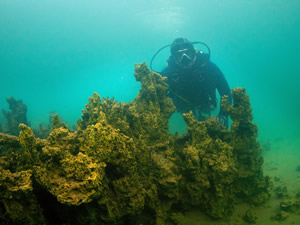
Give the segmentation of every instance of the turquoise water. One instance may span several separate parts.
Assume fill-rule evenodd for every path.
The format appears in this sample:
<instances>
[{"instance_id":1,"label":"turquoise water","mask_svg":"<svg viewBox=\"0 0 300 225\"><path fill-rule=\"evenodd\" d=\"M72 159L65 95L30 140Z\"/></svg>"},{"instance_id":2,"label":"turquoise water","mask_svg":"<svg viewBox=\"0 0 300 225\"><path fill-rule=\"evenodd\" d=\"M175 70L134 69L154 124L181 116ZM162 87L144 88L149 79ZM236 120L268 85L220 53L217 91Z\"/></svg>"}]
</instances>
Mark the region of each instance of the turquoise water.
<instances>
[{"instance_id":1,"label":"turquoise water","mask_svg":"<svg viewBox=\"0 0 300 225\"><path fill-rule=\"evenodd\" d=\"M261 139L289 138L296 140L300 138L300 91L299 87L300 79L300 18L299 14L300 4L299 0L233 0L221 1L217 0L203 1L156 0L152 1L140 0L123 1L119 0L62 1L54 0L0 0L0 108L7 109L6 97L13 96L28 105L28 119L33 127L41 123L47 124L49 112L56 112L70 125L75 124L92 93L97 92L104 97L108 96L120 101L130 102L136 95L140 87L133 76L134 64L146 61L149 65L152 56L162 46L171 43L176 37L185 37L192 41L204 41L210 46L212 53L212 61L218 65L225 75L231 87L245 87L251 99L255 121L259 126ZM3 115L0 115L0 122L4 123Z\"/></svg>"},{"instance_id":2,"label":"turquoise water","mask_svg":"<svg viewBox=\"0 0 300 225\"><path fill-rule=\"evenodd\" d=\"M259 139L262 143L264 160L264 174L271 176L274 186L287 187L291 199L300 189L300 173L296 168L300 166L300 37L300 0L114 0L0 0L0 109L8 110L7 97L12 96L23 101L28 107L27 117L31 127L36 127L41 123L48 125L49 113L58 113L62 119L72 127L80 117L82 110L93 92L97 92L103 97L115 97L116 101L128 102L135 98L140 88L133 75L135 63L149 62L158 49L179 37L185 37L192 41L202 41L208 44L212 52L211 59L224 73L231 87L244 87L250 96L255 122L259 128ZM255 209L258 216L257 224L280 224L269 219L278 210L281 200L276 198L273 190L271 198L267 205ZM190 212L185 217L197 225L217 224L198 212ZM170 132L185 132L185 126L180 115L176 114L170 120ZM154 65L161 68L169 54L168 50L164 50L157 58ZM300 224L300 216L292 213L289 219L281 224ZM232 217L240 220L246 208L242 205L237 208ZM0 111L0 125L5 123L4 117Z\"/></svg>"}]
</instances>

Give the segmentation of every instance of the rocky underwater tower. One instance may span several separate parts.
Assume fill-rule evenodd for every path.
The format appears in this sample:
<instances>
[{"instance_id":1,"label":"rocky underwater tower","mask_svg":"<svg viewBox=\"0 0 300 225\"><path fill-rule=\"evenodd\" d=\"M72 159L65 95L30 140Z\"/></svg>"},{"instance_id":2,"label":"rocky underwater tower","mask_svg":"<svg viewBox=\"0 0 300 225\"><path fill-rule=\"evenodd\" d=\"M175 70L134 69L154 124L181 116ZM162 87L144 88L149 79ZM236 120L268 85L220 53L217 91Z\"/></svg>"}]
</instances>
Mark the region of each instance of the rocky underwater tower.
<instances>
[{"instance_id":1,"label":"rocky underwater tower","mask_svg":"<svg viewBox=\"0 0 300 225\"><path fill-rule=\"evenodd\" d=\"M269 178L263 176L262 165L261 148L256 139L258 130L257 126L252 123L252 113L249 97L243 88L232 89L233 105L228 105L227 100L222 99L222 105L233 121L230 130L223 128L215 118L210 118L203 122L196 121L191 113L184 114L188 132L181 136L172 136L168 131L168 121L175 109L174 105L166 94L168 87L165 78L156 73L150 71L145 63L135 65L135 79L143 84L138 95L131 103L122 103L106 98L101 99L98 94L94 93L82 114L82 119L78 121L76 131L71 131L56 119L51 132L47 139L36 138L28 126L21 124L19 137L12 136L0 133L0 224L7 224L102 224L176 224L172 217L178 212L182 212L194 206L200 207L209 217L218 218L230 217L238 198L256 205L263 203L268 199Z\"/></svg>"}]
</instances>

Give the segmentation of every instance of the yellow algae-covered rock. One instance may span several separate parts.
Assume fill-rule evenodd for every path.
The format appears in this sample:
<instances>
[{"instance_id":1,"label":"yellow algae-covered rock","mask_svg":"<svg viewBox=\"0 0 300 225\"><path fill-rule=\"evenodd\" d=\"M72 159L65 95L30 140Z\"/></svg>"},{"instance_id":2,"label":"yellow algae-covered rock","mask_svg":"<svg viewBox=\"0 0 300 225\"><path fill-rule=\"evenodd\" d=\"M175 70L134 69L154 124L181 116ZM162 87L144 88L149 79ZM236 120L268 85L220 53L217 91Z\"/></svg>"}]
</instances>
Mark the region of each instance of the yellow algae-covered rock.
<instances>
[{"instance_id":1,"label":"yellow algae-covered rock","mask_svg":"<svg viewBox=\"0 0 300 225\"><path fill-rule=\"evenodd\" d=\"M20 125L21 130L19 138L0 134L0 148L7 153L0 158L3 174L0 179L4 181L10 176L24 177L22 174L29 174L26 179L27 186L17 182L12 186L17 189L28 187L30 195L22 195L23 201L37 201L42 209L38 214L29 214L25 217L33 221L36 215L41 215L40 219L55 224L176 224L177 215L194 206L200 208L212 218L222 218L230 216L234 208L234 203L237 198L256 204L264 202L268 197L268 178L263 176L260 144L256 141L258 128L252 121L251 104L245 90L240 88L233 89L233 105L229 105L225 97L222 101L222 106L233 120L230 131L226 129L213 117L201 122L196 120L191 112L183 115L187 126L187 134L172 136L168 131L168 121L175 109L171 100L167 95L168 86L165 78L156 73L150 71L145 63L135 65L135 79L141 82L141 89L136 98L128 103L117 102L112 99L102 98L95 92L82 112L82 118L77 123L77 130L72 132L60 121L58 116L53 117L52 131L46 140L36 139L30 128L23 124ZM4 183L0 206L0 223L6 223L5 215L13 215L7 206L7 196L18 199L16 192L6 191L8 185ZM17 220L9 219L14 224L18 224ZM31 200L26 198L33 196Z\"/></svg>"},{"instance_id":2,"label":"yellow algae-covered rock","mask_svg":"<svg viewBox=\"0 0 300 225\"><path fill-rule=\"evenodd\" d=\"M94 196L100 193L104 187L103 181L105 164L95 164L85 155L80 153L76 156L72 156L71 154L66 154L64 158L57 162L57 166L52 168L48 167L36 167L35 170L36 174L36 178L39 184L56 197L58 201L64 204L71 205L79 205L83 203L87 203L92 201Z\"/></svg>"},{"instance_id":3,"label":"yellow algae-covered rock","mask_svg":"<svg viewBox=\"0 0 300 225\"><path fill-rule=\"evenodd\" d=\"M19 143L21 148L19 158L20 161L22 161L17 163L22 164L22 167L26 169L31 169L33 165L35 165L39 163L39 158L38 153L36 147L36 140L32 130L24 124L20 124L19 126L21 130L19 136Z\"/></svg>"},{"instance_id":4,"label":"yellow algae-covered rock","mask_svg":"<svg viewBox=\"0 0 300 225\"><path fill-rule=\"evenodd\" d=\"M98 123L90 126L83 132L83 140L81 148L82 152L83 151L95 160L95 162L105 162L110 165L107 166L113 166L117 173L123 174L127 174L136 170L136 159L135 161L136 148L134 144L133 139L123 134L118 130L109 125L103 125L102 123ZM117 174L114 175L118 176Z\"/></svg>"},{"instance_id":5,"label":"yellow algae-covered rock","mask_svg":"<svg viewBox=\"0 0 300 225\"><path fill-rule=\"evenodd\" d=\"M12 135L9 135L4 133L0 133L0 146L4 148L5 146L8 147L15 147L15 148L19 147L19 141L17 137Z\"/></svg>"},{"instance_id":6,"label":"yellow algae-covered rock","mask_svg":"<svg viewBox=\"0 0 300 225\"><path fill-rule=\"evenodd\" d=\"M96 163L87 155L81 152L74 154L80 150L76 150L78 143L74 141L76 134L68 132L65 128L59 128L52 130L48 139L50 144L44 147L43 147L40 155L41 163L37 166L34 167L35 175L37 182L54 196L55 196L60 203L71 205L78 205L92 201L94 195L103 189L103 183L105 163Z\"/></svg>"},{"instance_id":7,"label":"yellow algae-covered rock","mask_svg":"<svg viewBox=\"0 0 300 225\"><path fill-rule=\"evenodd\" d=\"M67 129L68 127L65 123L61 121L58 114L53 114L52 117L52 129L61 128L59 127L65 128Z\"/></svg>"},{"instance_id":8,"label":"yellow algae-covered rock","mask_svg":"<svg viewBox=\"0 0 300 225\"><path fill-rule=\"evenodd\" d=\"M269 197L269 177L264 177L262 168L263 160L261 153L261 147L256 139L258 135L258 128L252 121L253 117L252 114L252 110L249 97L244 88L236 88L232 90L233 100L233 106L229 105L226 98L222 99L222 107L226 110L233 121L231 127L229 144L232 146L236 169L238 174L235 178L235 191L240 196L255 204L260 204L266 201Z\"/></svg>"},{"instance_id":9,"label":"yellow algae-covered rock","mask_svg":"<svg viewBox=\"0 0 300 225\"><path fill-rule=\"evenodd\" d=\"M32 172L29 170L25 170L20 172L12 173L8 170L0 169L0 199L1 205L0 210L0 218L1 224L26 224L33 225L46 224L42 211L33 192L32 182L31 180ZM5 212L2 211L5 209Z\"/></svg>"},{"instance_id":10,"label":"yellow algae-covered rock","mask_svg":"<svg viewBox=\"0 0 300 225\"><path fill-rule=\"evenodd\" d=\"M166 78L154 72L150 71L145 63L142 64L137 64L135 68L135 76L137 81L141 81L142 86L139 92L137 97L133 100L132 105L134 105L138 113L143 115L142 116L140 121L142 125L147 125L147 128L143 126L142 129L148 129L145 131L161 130L166 132L168 129L168 120L172 114L175 110L175 108L171 101L172 100L165 95L168 89L168 85L166 83ZM150 134L154 135L153 133Z\"/></svg>"},{"instance_id":11,"label":"yellow algae-covered rock","mask_svg":"<svg viewBox=\"0 0 300 225\"><path fill-rule=\"evenodd\" d=\"M165 78L158 74L150 71L145 63L141 64L137 64L135 68L135 76L137 81L141 81L142 85L137 97L131 103L117 103L111 99L104 98L101 100L98 94L94 93L92 98L89 98L89 104L85 105L87 109L83 110L82 119L78 121L78 126L80 130L84 129L89 125L99 122L99 117L101 117L101 112L105 114L107 122L117 128L123 133L133 138L137 138L141 141L148 141L150 137L152 142L158 141L169 136L168 129L168 121L170 117L175 110L175 108L171 101L171 99L167 97L166 92L168 88Z\"/></svg>"},{"instance_id":12,"label":"yellow algae-covered rock","mask_svg":"<svg viewBox=\"0 0 300 225\"><path fill-rule=\"evenodd\" d=\"M90 157L98 164L105 163L105 180L107 183L103 194L97 197L97 201L100 207L106 209L106 213L102 213L101 219L107 221L119 219L123 216L128 215L132 215L142 211L145 203L146 190L143 186L141 178L138 171L136 158L137 150L132 138L130 138L108 124L104 115L101 115L102 120L94 125L88 126L86 130L83 131L82 136L81 150Z\"/></svg>"},{"instance_id":13,"label":"yellow algae-covered rock","mask_svg":"<svg viewBox=\"0 0 300 225\"><path fill-rule=\"evenodd\" d=\"M234 198L233 189L231 185L234 179L235 173L234 161L232 155L232 147L227 143L219 138L217 134L213 134L210 132L219 126L217 120L208 119L208 121L200 122L195 120L191 112L183 115L187 124L188 133L186 135L186 142L181 154L184 156L179 159L182 166L183 180L182 186L185 191L185 194L182 200L186 204L191 204L197 206L201 206L209 216L216 218L222 218L230 215L234 206L233 200Z\"/></svg>"},{"instance_id":14,"label":"yellow algae-covered rock","mask_svg":"<svg viewBox=\"0 0 300 225\"><path fill-rule=\"evenodd\" d=\"M166 156L165 154L159 153L153 153L152 155L152 159L154 163L153 168L157 172L153 175L156 175L157 182L162 194L171 199L173 199L177 201L179 198L179 185L182 178L182 176L179 172L178 168L174 161Z\"/></svg>"}]
</instances>

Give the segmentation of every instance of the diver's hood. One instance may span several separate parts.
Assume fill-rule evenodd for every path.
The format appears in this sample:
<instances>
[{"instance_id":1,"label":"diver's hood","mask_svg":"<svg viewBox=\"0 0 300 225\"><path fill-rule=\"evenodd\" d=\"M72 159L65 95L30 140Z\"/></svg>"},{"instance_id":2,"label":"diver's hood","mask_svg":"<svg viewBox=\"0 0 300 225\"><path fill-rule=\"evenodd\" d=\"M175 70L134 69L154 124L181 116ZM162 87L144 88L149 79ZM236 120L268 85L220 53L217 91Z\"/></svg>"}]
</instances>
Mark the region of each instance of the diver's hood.
<instances>
[{"instance_id":1,"label":"diver's hood","mask_svg":"<svg viewBox=\"0 0 300 225\"><path fill-rule=\"evenodd\" d=\"M154 54L150 62L150 67L151 71L159 73L161 73L161 72L154 70L152 67L153 62L157 55L164 49L168 47L171 47L171 58L170 56L169 60L164 60L167 61L174 60L177 64L182 66L183 67L187 67L191 64L194 63L196 55L196 51L197 50L193 49L195 53L192 52L190 47L186 48L184 48L181 50L177 50L178 55L177 57L175 56L176 54L173 48L174 42L173 44L169 44L162 47ZM205 43L203 42L197 41L195 42L190 42L192 46L194 48L193 46L196 44L200 44L206 47L207 49L208 61L210 58L210 50L209 46Z\"/></svg>"}]
</instances>

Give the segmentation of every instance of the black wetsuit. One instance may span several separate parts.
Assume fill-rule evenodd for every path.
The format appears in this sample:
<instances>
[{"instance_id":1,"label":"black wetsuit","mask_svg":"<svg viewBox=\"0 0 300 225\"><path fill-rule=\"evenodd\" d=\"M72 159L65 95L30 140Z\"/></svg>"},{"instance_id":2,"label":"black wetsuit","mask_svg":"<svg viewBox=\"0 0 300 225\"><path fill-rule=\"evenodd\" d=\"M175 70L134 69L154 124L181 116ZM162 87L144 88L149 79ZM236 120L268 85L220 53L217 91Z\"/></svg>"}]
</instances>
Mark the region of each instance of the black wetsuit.
<instances>
[{"instance_id":1,"label":"black wetsuit","mask_svg":"<svg viewBox=\"0 0 300 225\"><path fill-rule=\"evenodd\" d=\"M169 95L172 99L178 112L183 113L189 112L191 110L193 111L198 120L203 120L202 113L209 114L217 105L216 90L218 90L220 96L228 95L230 103L232 102L231 93L229 86L223 74L217 66L208 59L208 55L198 51L196 60L192 68L186 69L182 69L176 64L171 56L168 61L168 66L160 73L164 76L168 77ZM227 118L227 115L221 108L219 115L226 116Z\"/></svg>"}]
</instances>

